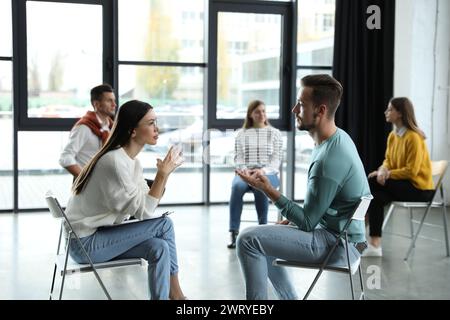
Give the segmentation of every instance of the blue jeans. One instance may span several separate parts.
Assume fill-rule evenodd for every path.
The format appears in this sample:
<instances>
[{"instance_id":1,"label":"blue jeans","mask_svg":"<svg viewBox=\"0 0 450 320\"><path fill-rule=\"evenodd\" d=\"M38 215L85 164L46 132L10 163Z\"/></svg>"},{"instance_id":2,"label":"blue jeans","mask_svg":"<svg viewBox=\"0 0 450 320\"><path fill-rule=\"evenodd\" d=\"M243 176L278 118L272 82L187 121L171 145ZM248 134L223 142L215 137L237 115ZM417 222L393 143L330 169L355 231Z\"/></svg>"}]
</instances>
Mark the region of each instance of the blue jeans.
<instances>
[{"instance_id":1,"label":"blue jeans","mask_svg":"<svg viewBox=\"0 0 450 320\"><path fill-rule=\"evenodd\" d=\"M258 222L260 224L267 224L268 206L269 205L267 196L263 192L258 190L251 187L245 182L237 175L233 178L232 186L232 190L230 200L230 205L229 209L230 215L229 231L239 231L242 211L243 205L243 197L246 192L251 191L254 193L256 212L257 210ZM280 184L279 179L277 175L266 175L273 187L278 188Z\"/></svg>"},{"instance_id":2,"label":"blue jeans","mask_svg":"<svg viewBox=\"0 0 450 320\"><path fill-rule=\"evenodd\" d=\"M170 218L164 217L160 218L152 219L132 223L128 223L111 227L104 227L98 228L96 232L89 236L80 239L85 249L94 263L104 262L116 259L139 258L145 258L148 262L148 283L151 299L158 300L167 300L169 296L170 284L170 275L176 274L178 270L177 257L173 224ZM77 241L71 240L70 256L78 263L88 263L86 257L81 250Z\"/></svg>"},{"instance_id":3,"label":"blue jeans","mask_svg":"<svg viewBox=\"0 0 450 320\"><path fill-rule=\"evenodd\" d=\"M319 227L311 232L304 232L293 226L283 225L266 225L246 228L237 238L237 252L246 285L246 298L250 300L264 300L268 299L267 286L267 279L270 280L277 294L280 299L297 299L297 295L294 287L288 276L288 272L286 268L272 265L273 260L277 258L311 263L321 263L324 259L336 240L336 235L323 228ZM348 266L343 241L336 249L328 264L334 266ZM349 245L350 264L354 263L361 255L353 245Z\"/></svg>"}]
</instances>

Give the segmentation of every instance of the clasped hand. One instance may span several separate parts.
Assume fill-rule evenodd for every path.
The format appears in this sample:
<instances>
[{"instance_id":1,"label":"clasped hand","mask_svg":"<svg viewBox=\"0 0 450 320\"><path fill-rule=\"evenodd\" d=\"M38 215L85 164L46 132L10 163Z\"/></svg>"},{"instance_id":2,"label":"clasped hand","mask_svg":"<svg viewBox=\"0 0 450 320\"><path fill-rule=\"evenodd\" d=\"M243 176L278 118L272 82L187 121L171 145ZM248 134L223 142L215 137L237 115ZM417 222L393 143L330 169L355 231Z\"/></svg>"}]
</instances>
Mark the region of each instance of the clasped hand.
<instances>
[{"instance_id":1,"label":"clasped hand","mask_svg":"<svg viewBox=\"0 0 450 320\"><path fill-rule=\"evenodd\" d=\"M258 169L251 170L243 169L245 170L236 169L235 171L241 178L244 181L254 188L264 191L268 190L271 186L269 179Z\"/></svg>"},{"instance_id":2,"label":"clasped hand","mask_svg":"<svg viewBox=\"0 0 450 320\"><path fill-rule=\"evenodd\" d=\"M369 179L373 177L376 177L377 182L381 185L384 186L386 182L386 180L388 180L390 176L390 172L387 168L383 167L381 167L376 171L371 172L368 176Z\"/></svg>"}]
</instances>

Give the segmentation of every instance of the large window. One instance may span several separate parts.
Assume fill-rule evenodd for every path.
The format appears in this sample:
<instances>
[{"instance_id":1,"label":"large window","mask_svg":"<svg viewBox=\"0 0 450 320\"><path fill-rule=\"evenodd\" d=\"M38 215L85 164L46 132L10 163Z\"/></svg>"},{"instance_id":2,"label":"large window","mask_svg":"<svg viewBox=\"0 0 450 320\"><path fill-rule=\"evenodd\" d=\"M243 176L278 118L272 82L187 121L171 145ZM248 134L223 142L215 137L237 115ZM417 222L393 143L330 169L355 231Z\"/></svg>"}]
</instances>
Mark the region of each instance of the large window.
<instances>
[{"instance_id":1,"label":"large window","mask_svg":"<svg viewBox=\"0 0 450 320\"><path fill-rule=\"evenodd\" d=\"M12 63L9 61L0 61L0 141L0 150L2 150L2 156L0 156L0 210L12 208L13 200L13 132L12 109ZM0 17L3 15L0 12Z\"/></svg>"},{"instance_id":2,"label":"large window","mask_svg":"<svg viewBox=\"0 0 450 320\"><path fill-rule=\"evenodd\" d=\"M282 33L282 15L226 12L218 12L217 63L217 105L216 118L221 119L245 119L247 104L252 100L259 99L266 103L268 116L273 119L279 119L280 99L280 60L282 45L281 39Z\"/></svg>"},{"instance_id":3,"label":"large window","mask_svg":"<svg viewBox=\"0 0 450 320\"><path fill-rule=\"evenodd\" d=\"M19 160L18 164L19 174L19 207L23 209L42 208L46 207L45 194L49 189L55 194L62 205L65 206L70 195L73 178L70 174L59 165L58 161L61 153L68 140L69 132L19 132L18 138L19 152Z\"/></svg>"},{"instance_id":4,"label":"large window","mask_svg":"<svg viewBox=\"0 0 450 320\"><path fill-rule=\"evenodd\" d=\"M129 1L119 0L119 57L120 61L165 62L183 62L204 63L204 0L192 0L188 1L172 0L134 0L131 6Z\"/></svg>"},{"instance_id":5,"label":"large window","mask_svg":"<svg viewBox=\"0 0 450 320\"><path fill-rule=\"evenodd\" d=\"M181 145L186 163L174 173L169 180L162 203L187 203L204 202L202 184L203 178L202 146L205 67L204 40L205 28L204 24L205 0L182 1L176 0L136 0L131 7L129 1L119 0L119 24L118 33L119 45L118 78L119 100L121 104L130 99L137 99L147 101L153 106L157 116L160 133L157 146L147 146L139 156L149 179L156 173L156 157L164 157L170 145Z\"/></svg>"},{"instance_id":6,"label":"large window","mask_svg":"<svg viewBox=\"0 0 450 320\"><path fill-rule=\"evenodd\" d=\"M245 117L247 106L250 101L257 99L265 102L268 115L274 126L284 130L288 128L290 116L284 105L290 104L290 85L292 72L291 63L292 59L291 52L292 40L288 31L292 26L292 4L283 2L267 4L263 2L251 1L239 3L218 0L210 2L209 67L208 74L210 85L208 92L209 127L218 128L238 128L242 126L242 121Z\"/></svg>"},{"instance_id":7,"label":"large window","mask_svg":"<svg viewBox=\"0 0 450 320\"><path fill-rule=\"evenodd\" d=\"M297 63L299 66L306 67L314 66L319 67L326 67L331 69L333 60L334 34L335 0L318 0L314 1L306 0L298 0L298 15L297 38Z\"/></svg>"},{"instance_id":8,"label":"large window","mask_svg":"<svg viewBox=\"0 0 450 320\"><path fill-rule=\"evenodd\" d=\"M0 45L0 57L12 57L12 33L11 0L0 0L0 40L1 38Z\"/></svg>"},{"instance_id":9,"label":"large window","mask_svg":"<svg viewBox=\"0 0 450 320\"><path fill-rule=\"evenodd\" d=\"M89 96L90 89L104 81L104 68L108 68L105 57L110 51L109 47L104 47L104 38L109 35L110 30L104 30L104 8L99 1L56 1L19 0L15 3L20 19L17 30L18 36L18 49L15 53L19 63L27 68L20 68L19 79L20 83L19 90L20 107L19 128L27 130L40 130L50 127L68 130L78 118L91 108Z\"/></svg>"},{"instance_id":10,"label":"large window","mask_svg":"<svg viewBox=\"0 0 450 320\"><path fill-rule=\"evenodd\" d=\"M2 150L2 156L0 156L0 210L9 209L13 208L13 132L12 103L12 28L12 13L10 0L0 0L0 91L0 150Z\"/></svg>"},{"instance_id":11,"label":"large window","mask_svg":"<svg viewBox=\"0 0 450 320\"><path fill-rule=\"evenodd\" d=\"M97 5L40 2L28 1L26 6L27 24L27 30L28 118L80 118L90 107L89 90L102 82L102 7Z\"/></svg>"},{"instance_id":12,"label":"large window","mask_svg":"<svg viewBox=\"0 0 450 320\"><path fill-rule=\"evenodd\" d=\"M242 125L248 103L252 98L265 101L271 125L283 131L283 192L299 200L304 197L307 170L313 143L309 136L290 127L292 120L291 108L301 76L312 73L332 73L335 0L296 1L160 0L111 1L93 0L0 0L0 148L7 152L0 159L0 210L45 208L43 194L48 189L57 189L59 199L65 204L70 194L71 176L59 166L58 160L75 120L90 108L89 92L92 87L105 82L115 88L119 106L130 99L144 100L154 106L160 130L158 145L145 147L140 156L146 178L152 179L156 171L156 159L164 156L170 145L180 145L186 162L171 176L162 203L228 202L234 167L234 135ZM293 25L294 10L298 7L298 26ZM206 128L214 130L207 135Z\"/></svg>"}]
</instances>

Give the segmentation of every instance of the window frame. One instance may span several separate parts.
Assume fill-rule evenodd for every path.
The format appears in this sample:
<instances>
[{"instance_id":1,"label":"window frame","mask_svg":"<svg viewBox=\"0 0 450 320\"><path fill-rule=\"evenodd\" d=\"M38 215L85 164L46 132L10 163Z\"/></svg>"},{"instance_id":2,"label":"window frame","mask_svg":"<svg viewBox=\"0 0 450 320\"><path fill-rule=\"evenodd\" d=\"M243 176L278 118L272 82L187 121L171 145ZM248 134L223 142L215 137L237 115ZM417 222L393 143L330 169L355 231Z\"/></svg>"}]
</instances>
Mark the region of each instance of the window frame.
<instances>
[{"instance_id":1,"label":"window frame","mask_svg":"<svg viewBox=\"0 0 450 320\"><path fill-rule=\"evenodd\" d=\"M114 26L112 13L115 0L111 1L93 0L17 0L12 1L13 9L13 42L17 42L13 45L13 51L15 70L14 74L18 79L14 92L14 109L18 116L18 130L23 131L63 131L71 129L78 118L32 118L28 117L28 79L27 74L28 70L27 61L27 24L26 5L27 1L38 2L64 3L94 5L101 5L103 18L102 26L103 32L102 76L103 82L108 83L114 86L114 61L113 38Z\"/></svg>"},{"instance_id":2,"label":"window frame","mask_svg":"<svg viewBox=\"0 0 450 320\"><path fill-rule=\"evenodd\" d=\"M295 6L293 2L262 1L250 0L239 1L235 0L211 0L209 8L209 24L210 28L208 38L209 47L208 52L208 80L209 84L208 101L208 112L207 116L208 124L208 129L217 129L221 130L230 129L236 129L242 127L242 119L217 119L217 52L218 12L278 14L283 16L282 33L282 54L280 66L280 102L279 119L272 119L271 124L281 130L288 131L292 128L292 124L290 114L290 108L286 107L292 102L291 98L295 85L295 64L294 45L289 31L293 30L294 24L293 14Z\"/></svg>"}]
</instances>

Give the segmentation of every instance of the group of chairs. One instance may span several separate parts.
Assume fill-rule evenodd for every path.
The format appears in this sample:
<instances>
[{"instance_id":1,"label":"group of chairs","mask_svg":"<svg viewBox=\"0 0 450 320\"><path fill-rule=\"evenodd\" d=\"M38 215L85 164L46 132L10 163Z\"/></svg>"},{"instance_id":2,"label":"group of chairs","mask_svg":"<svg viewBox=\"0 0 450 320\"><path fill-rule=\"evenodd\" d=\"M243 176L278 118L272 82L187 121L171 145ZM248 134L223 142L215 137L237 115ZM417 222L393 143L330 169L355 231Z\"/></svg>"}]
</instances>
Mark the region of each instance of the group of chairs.
<instances>
[{"instance_id":1,"label":"group of chairs","mask_svg":"<svg viewBox=\"0 0 450 320\"><path fill-rule=\"evenodd\" d=\"M107 298L111 299L110 295L98 273L100 269L139 265L144 267L148 263L143 259L128 259L114 260L102 263L93 263L88 254L84 249L79 237L73 229L62 208L55 197L51 193L47 193L46 200L50 211L55 218L61 219L61 225L52 281L50 293L50 299L52 299L56 276L58 273L62 277L58 299L62 298L66 275L87 272L93 272ZM303 299L307 299L323 272L330 271L348 274L352 298L355 299L355 292L353 282L353 275L358 271L361 292L358 299L365 299L363 276L360 263L361 258L350 264L349 252L348 229L353 220L364 221L367 210L372 197L362 197L346 223L341 233L337 236L336 241L321 264L306 263L277 259L273 261L274 266L314 269L318 271ZM443 180L448 165L447 161L432 162L433 176L437 178L432 199L428 202L392 202L383 224L384 229L395 207L402 207L410 210L411 228L411 242L406 255L405 260L409 258L426 219L432 208L442 208L443 224L446 247L446 255L449 256L449 247L446 214L445 197L443 186ZM82 265L73 262L69 263L69 254L71 241L78 241L89 263ZM347 264L339 267L328 265L329 260L335 251L343 242L346 254ZM425 209L416 231L414 233L412 209ZM60 249L65 239L65 250ZM441 195L438 202L437 195Z\"/></svg>"}]
</instances>

